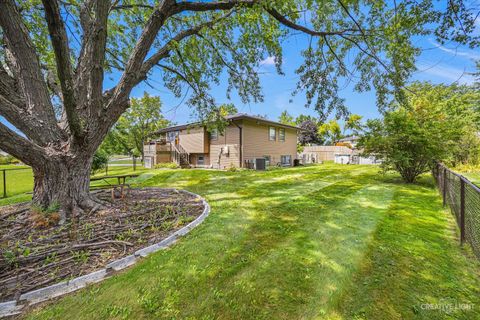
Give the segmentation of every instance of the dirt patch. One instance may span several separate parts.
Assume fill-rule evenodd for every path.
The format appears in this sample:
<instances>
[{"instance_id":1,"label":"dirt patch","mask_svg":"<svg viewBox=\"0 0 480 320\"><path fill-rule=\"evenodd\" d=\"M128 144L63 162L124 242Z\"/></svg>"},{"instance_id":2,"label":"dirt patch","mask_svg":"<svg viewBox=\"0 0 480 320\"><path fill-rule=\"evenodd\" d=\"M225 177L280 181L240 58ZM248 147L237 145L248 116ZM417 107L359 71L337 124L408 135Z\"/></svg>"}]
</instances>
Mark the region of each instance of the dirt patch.
<instances>
[{"instance_id":1,"label":"dirt patch","mask_svg":"<svg viewBox=\"0 0 480 320\"><path fill-rule=\"evenodd\" d=\"M39 211L31 208L29 204L23 204L4 207L0 207L0 302L18 298L20 294L89 273L102 268L109 262L131 254L137 250L158 242L195 219L204 211L204 204L199 198L187 193L171 189L147 188L149 189L132 189L125 198L112 200L111 191L101 191L97 193L98 198L108 202L107 208L88 215L77 217L73 223L62 226L52 226L56 218L55 210Z\"/></svg>"}]
</instances>

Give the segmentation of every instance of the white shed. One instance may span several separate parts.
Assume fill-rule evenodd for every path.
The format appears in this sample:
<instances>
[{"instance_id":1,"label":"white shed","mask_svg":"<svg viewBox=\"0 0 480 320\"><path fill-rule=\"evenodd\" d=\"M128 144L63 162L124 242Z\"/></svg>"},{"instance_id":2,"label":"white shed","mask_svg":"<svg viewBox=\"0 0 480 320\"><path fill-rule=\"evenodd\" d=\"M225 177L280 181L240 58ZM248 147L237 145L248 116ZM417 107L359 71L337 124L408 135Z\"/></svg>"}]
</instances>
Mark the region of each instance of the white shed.
<instances>
[{"instance_id":1,"label":"white shed","mask_svg":"<svg viewBox=\"0 0 480 320\"><path fill-rule=\"evenodd\" d=\"M349 164L350 162L350 155L348 154L335 154L334 161L335 163L340 164Z\"/></svg>"}]
</instances>

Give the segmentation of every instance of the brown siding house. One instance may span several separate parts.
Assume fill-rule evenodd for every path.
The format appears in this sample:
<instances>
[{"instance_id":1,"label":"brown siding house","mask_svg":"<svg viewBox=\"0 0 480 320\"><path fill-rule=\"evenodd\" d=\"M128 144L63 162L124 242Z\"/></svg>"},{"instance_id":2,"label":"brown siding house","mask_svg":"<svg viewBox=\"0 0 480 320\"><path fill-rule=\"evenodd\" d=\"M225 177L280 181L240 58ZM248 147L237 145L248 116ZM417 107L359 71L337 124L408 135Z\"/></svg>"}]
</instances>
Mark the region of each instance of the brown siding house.
<instances>
[{"instance_id":1,"label":"brown siding house","mask_svg":"<svg viewBox=\"0 0 480 320\"><path fill-rule=\"evenodd\" d=\"M208 133L206 127L198 123L170 127L163 129L158 132L161 138L145 145L145 165L152 167L158 163L174 161L183 166L204 167L227 169L231 167L251 167L257 158L265 158L268 165L282 165L287 166L291 165L296 157L297 135L299 128L257 117L244 114L235 114L227 117L228 124L223 133L212 132Z\"/></svg>"}]
</instances>

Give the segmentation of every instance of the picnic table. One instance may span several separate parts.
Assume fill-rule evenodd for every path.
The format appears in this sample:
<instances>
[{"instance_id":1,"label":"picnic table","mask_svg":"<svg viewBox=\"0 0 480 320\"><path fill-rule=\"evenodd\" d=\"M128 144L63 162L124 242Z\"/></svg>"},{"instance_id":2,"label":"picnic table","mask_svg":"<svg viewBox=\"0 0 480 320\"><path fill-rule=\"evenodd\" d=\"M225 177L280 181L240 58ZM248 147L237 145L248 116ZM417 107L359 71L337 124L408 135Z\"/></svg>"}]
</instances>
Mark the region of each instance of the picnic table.
<instances>
[{"instance_id":1,"label":"picnic table","mask_svg":"<svg viewBox=\"0 0 480 320\"><path fill-rule=\"evenodd\" d=\"M130 189L130 185L126 183L126 179L129 178L134 178L139 176L139 174L124 174L122 175L106 175L97 177L93 177L89 180L92 181L99 181L103 180L106 184L95 186L91 186L91 189L99 189L112 188L112 200L115 196L115 190L116 188L120 188L120 194L121 198L124 198L124 189L126 188ZM113 184L108 181L108 179L117 179L117 184Z\"/></svg>"}]
</instances>

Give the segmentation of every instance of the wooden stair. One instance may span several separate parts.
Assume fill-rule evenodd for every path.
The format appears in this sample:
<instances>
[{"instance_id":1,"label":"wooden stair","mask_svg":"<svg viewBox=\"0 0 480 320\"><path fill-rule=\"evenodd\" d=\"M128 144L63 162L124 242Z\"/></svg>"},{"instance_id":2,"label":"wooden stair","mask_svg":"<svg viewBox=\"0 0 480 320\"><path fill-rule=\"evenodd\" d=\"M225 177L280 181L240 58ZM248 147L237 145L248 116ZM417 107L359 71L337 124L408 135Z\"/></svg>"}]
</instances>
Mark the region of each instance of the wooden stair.
<instances>
[{"instance_id":1,"label":"wooden stair","mask_svg":"<svg viewBox=\"0 0 480 320\"><path fill-rule=\"evenodd\" d=\"M189 168L190 166L190 154L179 144L172 144L172 158L176 164L177 163L181 168Z\"/></svg>"}]
</instances>

